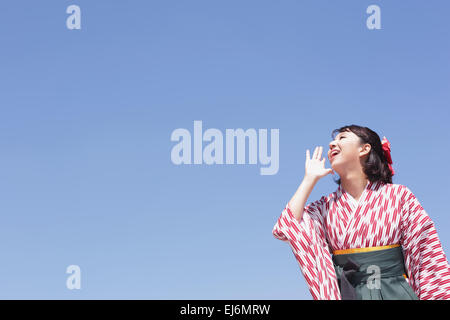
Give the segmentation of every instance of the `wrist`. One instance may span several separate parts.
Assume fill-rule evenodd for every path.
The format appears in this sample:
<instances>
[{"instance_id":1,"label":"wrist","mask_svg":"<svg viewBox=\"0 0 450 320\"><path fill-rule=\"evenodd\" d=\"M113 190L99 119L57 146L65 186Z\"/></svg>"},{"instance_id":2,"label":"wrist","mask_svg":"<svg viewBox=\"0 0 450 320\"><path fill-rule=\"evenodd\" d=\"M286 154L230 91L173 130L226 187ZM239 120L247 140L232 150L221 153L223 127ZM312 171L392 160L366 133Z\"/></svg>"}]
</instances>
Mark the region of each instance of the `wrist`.
<instances>
[{"instance_id":1,"label":"wrist","mask_svg":"<svg viewBox=\"0 0 450 320\"><path fill-rule=\"evenodd\" d=\"M319 179L318 177L313 176L305 175L303 179L304 182L309 183L315 184Z\"/></svg>"}]
</instances>

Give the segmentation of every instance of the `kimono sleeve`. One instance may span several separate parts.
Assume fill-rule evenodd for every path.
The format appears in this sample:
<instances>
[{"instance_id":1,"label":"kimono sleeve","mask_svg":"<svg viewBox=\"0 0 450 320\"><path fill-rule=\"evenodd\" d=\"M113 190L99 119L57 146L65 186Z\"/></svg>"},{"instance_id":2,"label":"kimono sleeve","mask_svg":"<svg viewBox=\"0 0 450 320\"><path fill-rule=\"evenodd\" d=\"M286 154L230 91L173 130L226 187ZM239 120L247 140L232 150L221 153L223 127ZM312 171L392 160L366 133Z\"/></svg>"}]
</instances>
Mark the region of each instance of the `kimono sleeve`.
<instances>
[{"instance_id":1,"label":"kimono sleeve","mask_svg":"<svg viewBox=\"0 0 450 320\"><path fill-rule=\"evenodd\" d=\"M324 221L324 216L326 215L327 201L326 196L310 204L304 208L304 212L300 221L295 218L288 203L285 207L273 228L272 232L274 237L287 243L289 243L312 295L314 300L321 300L325 299L340 300L341 298L335 271L326 237L326 229Z\"/></svg>"},{"instance_id":2,"label":"kimono sleeve","mask_svg":"<svg viewBox=\"0 0 450 320\"><path fill-rule=\"evenodd\" d=\"M406 186L403 195L404 201L402 208L402 228L401 243L403 248L405 259L405 266L409 275L409 283L420 300L450 299L450 268L438 236L435 226L433 222L412 192Z\"/></svg>"}]
</instances>

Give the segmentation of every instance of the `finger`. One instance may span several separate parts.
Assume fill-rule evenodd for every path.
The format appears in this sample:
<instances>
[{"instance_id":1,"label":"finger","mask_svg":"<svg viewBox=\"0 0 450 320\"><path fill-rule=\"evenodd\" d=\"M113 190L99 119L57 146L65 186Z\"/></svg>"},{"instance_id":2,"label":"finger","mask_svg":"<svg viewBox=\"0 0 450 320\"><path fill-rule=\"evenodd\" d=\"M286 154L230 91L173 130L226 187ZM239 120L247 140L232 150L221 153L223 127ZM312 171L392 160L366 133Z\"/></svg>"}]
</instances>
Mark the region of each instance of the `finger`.
<instances>
[{"instance_id":1,"label":"finger","mask_svg":"<svg viewBox=\"0 0 450 320\"><path fill-rule=\"evenodd\" d=\"M318 159L321 160L322 158L323 147L321 145L319 148L319 152Z\"/></svg>"},{"instance_id":2,"label":"finger","mask_svg":"<svg viewBox=\"0 0 450 320\"><path fill-rule=\"evenodd\" d=\"M313 159L317 159L318 149L318 147L315 147L313 155Z\"/></svg>"},{"instance_id":3,"label":"finger","mask_svg":"<svg viewBox=\"0 0 450 320\"><path fill-rule=\"evenodd\" d=\"M310 159L310 152L308 148L306 151L306 161L309 161Z\"/></svg>"},{"instance_id":4,"label":"finger","mask_svg":"<svg viewBox=\"0 0 450 320\"><path fill-rule=\"evenodd\" d=\"M322 147L318 146L317 149L317 150L316 154L315 159L320 160L320 148Z\"/></svg>"}]
</instances>

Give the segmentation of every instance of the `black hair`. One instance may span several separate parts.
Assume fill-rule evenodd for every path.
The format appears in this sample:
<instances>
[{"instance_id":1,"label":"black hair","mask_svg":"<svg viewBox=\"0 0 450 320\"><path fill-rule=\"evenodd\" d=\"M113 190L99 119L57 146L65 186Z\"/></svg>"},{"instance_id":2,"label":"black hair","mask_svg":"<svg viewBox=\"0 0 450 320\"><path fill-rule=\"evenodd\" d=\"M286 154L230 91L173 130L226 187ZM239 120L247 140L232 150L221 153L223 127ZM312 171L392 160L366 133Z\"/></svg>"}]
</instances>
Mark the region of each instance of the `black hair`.
<instances>
[{"instance_id":1,"label":"black hair","mask_svg":"<svg viewBox=\"0 0 450 320\"><path fill-rule=\"evenodd\" d=\"M371 182L381 181L385 183L392 183L392 173L389 167L388 161L385 156L382 147L381 140L378 134L369 128L352 124L333 130L331 135L334 140L336 134L346 131L350 131L359 137L362 145L367 143L371 145L371 149L367 158L363 166L363 171ZM340 185L342 180L339 178L336 183Z\"/></svg>"}]
</instances>

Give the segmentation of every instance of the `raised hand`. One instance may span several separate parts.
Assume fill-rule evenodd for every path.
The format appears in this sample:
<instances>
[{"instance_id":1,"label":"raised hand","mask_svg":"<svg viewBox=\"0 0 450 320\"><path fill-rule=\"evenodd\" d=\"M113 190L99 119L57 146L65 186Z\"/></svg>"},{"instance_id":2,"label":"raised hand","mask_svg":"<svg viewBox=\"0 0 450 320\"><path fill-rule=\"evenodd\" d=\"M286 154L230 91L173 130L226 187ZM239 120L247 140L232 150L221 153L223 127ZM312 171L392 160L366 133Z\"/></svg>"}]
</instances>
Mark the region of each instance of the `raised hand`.
<instances>
[{"instance_id":1,"label":"raised hand","mask_svg":"<svg viewBox=\"0 0 450 320\"><path fill-rule=\"evenodd\" d=\"M325 168L325 158L322 158L323 147L318 145L314 150L312 157L310 159L310 152L308 148L306 151L305 174L305 178L307 176L317 180L333 172L333 170L329 168Z\"/></svg>"}]
</instances>

